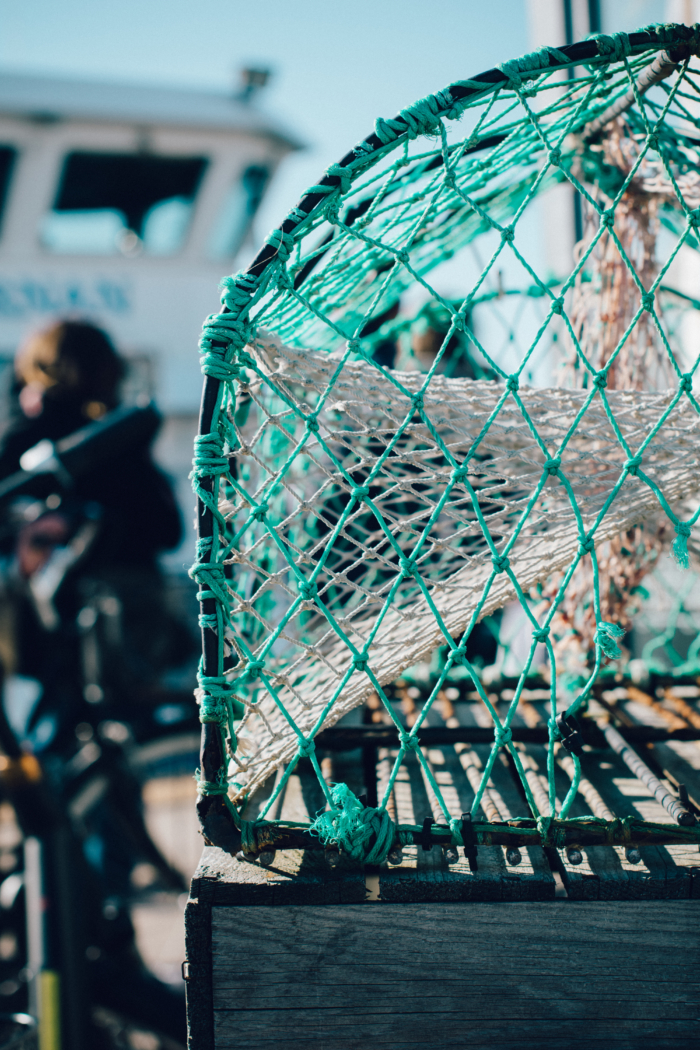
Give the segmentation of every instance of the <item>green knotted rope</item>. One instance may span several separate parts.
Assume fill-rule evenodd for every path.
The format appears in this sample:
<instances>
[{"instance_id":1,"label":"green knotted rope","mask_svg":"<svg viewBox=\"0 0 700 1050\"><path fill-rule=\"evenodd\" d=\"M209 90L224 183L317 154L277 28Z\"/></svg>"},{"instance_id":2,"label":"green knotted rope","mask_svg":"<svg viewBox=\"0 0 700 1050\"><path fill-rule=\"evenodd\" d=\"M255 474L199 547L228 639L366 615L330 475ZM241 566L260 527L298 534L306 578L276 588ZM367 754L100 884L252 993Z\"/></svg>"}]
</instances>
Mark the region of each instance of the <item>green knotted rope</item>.
<instances>
[{"instance_id":1,"label":"green knotted rope","mask_svg":"<svg viewBox=\"0 0 700 1050\"><path fill-rule=\"evenodd\" d=\"M400 831L384 809L364 806L344 783L333 786L331 796L333 807L330 811L319 814L310 825L310 832L321 840L324 846L335 846L355 860L368 864L382 864L395 844L405 845L409 840L409 836Z\"/></svg>"}]
</instances>

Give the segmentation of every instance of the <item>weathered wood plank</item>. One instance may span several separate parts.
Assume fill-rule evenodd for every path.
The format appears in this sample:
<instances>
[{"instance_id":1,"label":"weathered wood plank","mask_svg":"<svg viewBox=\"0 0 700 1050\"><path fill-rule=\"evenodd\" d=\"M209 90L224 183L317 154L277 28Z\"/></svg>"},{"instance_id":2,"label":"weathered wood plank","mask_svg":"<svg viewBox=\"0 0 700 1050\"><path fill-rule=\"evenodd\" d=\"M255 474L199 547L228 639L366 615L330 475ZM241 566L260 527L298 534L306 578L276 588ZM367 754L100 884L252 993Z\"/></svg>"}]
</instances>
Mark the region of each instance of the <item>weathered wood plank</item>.
<instances>
[{"instance_id":1,"label":"weathered wood plank","mask_svg":"<svg viewBox=\"0 0 700 1050\"><path fill-rule=\"evenodd\" d=\"M193 893L187 903L185 910L185 947L189 970L186 986L186 993L189 1046L198 1050L214 1050L214 1031L212 953L211 886L199 885L199 898Z\"/></svg>"},{"instance_id":2,"label":"weathered wood plank","mask_svg":"<svg viewBox=\"0 0 700 1050\"><path fill-rule=\"evenodd\" d=\"M700 902L592 902L588 903L456 903L449 906L375 904L317 909L212 908L212 946L216 1050L263 1050L323 1047L332 1050L447 1046L584 1048L594 1046L695 1048L700 1034Z\"/></svg>"}]
</instances>

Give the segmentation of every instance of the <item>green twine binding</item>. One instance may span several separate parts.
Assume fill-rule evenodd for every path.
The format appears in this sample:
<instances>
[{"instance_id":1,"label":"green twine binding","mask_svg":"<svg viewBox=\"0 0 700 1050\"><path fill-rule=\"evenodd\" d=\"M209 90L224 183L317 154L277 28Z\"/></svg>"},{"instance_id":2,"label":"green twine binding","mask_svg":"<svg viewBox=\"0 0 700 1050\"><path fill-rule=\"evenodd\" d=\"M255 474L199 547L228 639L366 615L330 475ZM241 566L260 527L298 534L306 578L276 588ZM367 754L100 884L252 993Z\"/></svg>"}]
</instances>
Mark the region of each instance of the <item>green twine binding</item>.
<instances>
[{"instance_id":1,"label":"green twine binding","mask_svg":"<svg viewBox=\"0 0 700 1050\"><path fill-rule=\"evenodd\" d=\"M624 637L625 631L623 628L616 624L604 622L598 622L597 629L594 639L595 643L600 647L606 657L613 659L617 659L621 657L622 653L615 641Z\"/></svg>"},{"instance_id":2,"label":"green twine binding","mask_svg":"<svg viewBox=\"0 0 700 1050\"><path fill-rule=\"evenodd\" d=\"M570 60L566 54L554 47L543 47L533 52L528 53L518 58L499 64L497 68L506 76L509 82L508 86L512 88L521 88L523 78L534 77L545 71L551 66L557 66L561 64L568 64Z\"/></svg>"},{"instance_id":3,"label":"green twine binding","mask_svg":"<svg viewBox=\"0 0 700 1050\"><path fill-rule=\"evenodd\" d=\"M309 831L320 839L324 846L334 845L357 861L367 864L380 864L385 862L395 840L407 845L408 835L400 832L385 809L364 806L344 783L334 785L331 796L335 809L319 814L311 825Z\"/></svg>"},{"instance_id":4,"label":"green twine binding","mask_svg":"<svg viewBox=\"0 0 700 1050\"><path fill-rule=\"evenodd\" d=\"M691 534L692 528L689 523L679 521L675 523L675 529L677 536L672 545L672 554L678 565L683 569L689 569L689 558L687 546L687 541Z\"/></svg>"}]
</instances>

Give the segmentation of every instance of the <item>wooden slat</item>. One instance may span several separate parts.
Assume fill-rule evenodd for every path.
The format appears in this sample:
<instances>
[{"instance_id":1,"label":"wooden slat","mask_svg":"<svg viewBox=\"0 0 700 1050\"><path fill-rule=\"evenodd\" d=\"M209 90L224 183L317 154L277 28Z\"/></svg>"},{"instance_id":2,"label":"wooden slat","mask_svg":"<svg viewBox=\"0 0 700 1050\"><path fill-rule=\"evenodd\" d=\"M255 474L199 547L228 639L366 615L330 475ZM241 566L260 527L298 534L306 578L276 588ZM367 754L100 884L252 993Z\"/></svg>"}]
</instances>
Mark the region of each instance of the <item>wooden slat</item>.
<instances>
[{"instance_id":1,"label":"wooden slat","mask_svg":"<svg viewBox=\"0 0 700 1050\"><path fill-rule=\"evenodd\" d=\"M502 896L500 849L479 850L479 870L475 874L470 872L467 861L461 855L458 864L449 867L445 864L442 850L436 847L426 852L420 845L404 849L404 861L400 867L384 866L380 873L379 893L382 901L417 901L499 900ZM425 817L435 814L430 802L417 758L408 754L396 783L397 815L400 821L421 823ZM458 800L459 812L468 810L474 797L459 762L439 766L451 778L453 790ZM438 753L444 758L441 748Z\"/></svg>"},{"instance_id":2,"label":"wooden slat","mask_svg":"<svg viewBox=\"0 0 700 1050\"><path fill-rule=\"evenodd\" d=\"M442 850L435 848L427 853L420 846L404 849L404 862L400 868L384 867L380 874L380 897L384 901L457 900L546 900L554 897L555 884L543 850L537 847L522 851L524 861L517 868L506 865L501 847L478 847L478 871L472 874L461 850L458 864L448 866L444 863ZM469 811L489 752L487 747L459 744L426 749L423 753L440 788L451 815L456 816ZM410 754L405 760L396 785L397 816L400 822L421 823L427 815L444 822L445 816L417 759ZM490 812L498 819L508 819L525 811L507 767L500 760L492 777L482 808L485 815ZM436 706L430 713L430 726L440 722L440 708ZM463 705L466 709L461 715L468 720L474 718L474 705Z\"/></svg>"},{"instance_id":3,"label":"wooden slat","mask_svg":"<svg viewBox=\"0 0 700 1050\"><path fill-rule=\"evenodd\" d=\"M560 873L568 895L577 900L660 899L700 897L700 855L695 847L643 848L641 865L628 863L623 848L601 847L583 850L584 863L572 866L564 852L549 851L549 858L539 846L522 851L523 863L516 867L506 865L501 847L478 847L478 872L472 873L460 850L459 864L447 867L441 848L408 847L400 868L385 864L378 877L342 857L339 867L330 870L323 855L313 851L279 852L271 869L236 862L213 851L196 877L213 881L217 900L240 904L361 902L370 890L387 902L479 900L547 900L555 895L551 864ZM584 778L571 812L572 816L595 815L603 817L633 815L666 822L669 817L613 753L589 750L583 756ZM490 751L487 745L460 744L423 750L453 816L470 809ZM397 779L392 799L393 817L400 822L420 824L425 816L444 821L444 815L415 755L408 754ZM528 809L512 763L503 751L497 758L481 808L486 817L505 819L526 814ZM301 761L289 783L276 815L286 819L310 819L326 802L309 762ZM700 796L700 745L694 742L655 745L652 755L678 782L687 784L691 797ZM547 807L546 749L541 745L517 744L537 805ZM490 725L490 716L480 704L461 703L454 709L437 704L430 713L427 725L461 724ZM360 791L367 771L362 769L358 751L334 755L333 777ZM548 704L529 701L520 705L515 721L528 726L545 724ZM556 793L560 803L570 787L571 759L559 748ZM631 713L642 710L648 723L665 721L656 701L652 705L624 704ZM386 783L397 751L382 750L378 770L380 785ZM254 820L272 789L270 784L251 800L245 818ZM403 713L412 722L418 708Z\"/></svg>"},{"instance_id":4,"label":"wooden slat","mask_svg":"<svg viewBox=\"0 0 700 1050\"><path fill-rule=\"evenodd\" d=\"M700 876L700 857L694 847L646 848L642 850L642 862L636 865L629 863L622 847L596 847L583 850L583 864L571 865L564 850L555 855L568 896L575 900L662 899L693 896L692 872L696 867ZM592 813L605 819L615 816L633 815L667 823L671 819L644 785L636 779L612 751L593 751L589 748L582 758L584 776L570 814L575 817ZM557 797L560 802L567 793L573 773L573 762L563 748L557 748ZM624 709L643 711L644 717L634 721L664 725L665 720L656 703L641 703L635 693L635 701ZM540 745L520 745L538 772L542 786L546 785L546 751ZM530 726L546 720L546 705L523 704L520 708ZM695 749L696 743L687 743L680 746Z\"/></svg>"},{"instance_id":5,"label":"wooden slat","mask_svg":"<svg viewBox=\"0 0 700 1050\"><path fill-rule=\"evenodd\" d=\"M456 903L444 908L429 904L389 904L322 908L212 908L213 987L216 1050L307 1050L310 1046L333 1050L405 1050L422 1047L588 1048L592 1047L696 1049L700 1011L700 902L598 902L582 905L564 901L553 903Z\"/></svg>"}]
</instances>

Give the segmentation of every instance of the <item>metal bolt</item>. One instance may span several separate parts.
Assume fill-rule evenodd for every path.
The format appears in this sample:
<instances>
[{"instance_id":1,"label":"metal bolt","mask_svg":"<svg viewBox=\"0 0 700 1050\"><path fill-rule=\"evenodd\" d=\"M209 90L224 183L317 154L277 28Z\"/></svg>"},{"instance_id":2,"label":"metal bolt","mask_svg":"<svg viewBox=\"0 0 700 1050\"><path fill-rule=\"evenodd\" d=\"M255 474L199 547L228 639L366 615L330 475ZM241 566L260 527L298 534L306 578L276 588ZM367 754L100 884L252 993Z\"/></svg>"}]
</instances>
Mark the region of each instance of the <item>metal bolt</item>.
<instances>
[{"instance_id":1,"label":"metal bolt","mask_svg":"<svg viewBox=\"0 0 700 1050\"><path fill-rule=\"evenodd\" d=\"M508 865L515 866L519 865L522 860L522 856L521 851L517 848L508 848L506 851L506 861Z\"/></svg>"},{"instance_id":2,"label":"metal bolt","mask_svg":"<svg viewBox=\"0 0 700 1050\"><path fill-rule=\"evenodd\" d=\"M459 855L457 849L454 847L445 847L443 851L444 857L445 862L449 865L453 865L459 862Z\"/></svg>"},{"instance_id":3,"label":"metal bolt","mask_svg":"<svg viewBox=\"0 0 700 1050\"><path fill-rule=\"evenodd\" d=\"M570 864L575 866L580 865L583 861L583 855L579 847L571 847L566 850L567 859Z\"/></svg>"},{"instance_id":4,"label":"metal bolt","mask_svg":"<svg viewBox=\"0 0 700 1050\"><path fill-rule=\"evenodd\" d=\"M641 862L642 858L640 851L638 847L633 846L625 848L625 856L627 861L632 864L637 864Z\"/></svg>"},{"instance_id":5,"label":"metal bolt","mask_svg":"<svg viewBox=\"0 0 700 1050\"><path fill-rule=\"evenodd\" d=\"M261 866L266 867L270 867L274 862L276 854L276 851L272 850L263 850L259 855L258 859Z\"/></svg>"},{"instance_id":6,"label":"metal bolt","mask_svg":"<svg viewBox=\"0 0 700 1050\"><path fill-rule=\"evenodd\" d=\"M389 864L396 865L402 864L403 860L403 852L400 847L396 847L391 850L388 854L387 859Z\"/></svg>"}]
</instances>

